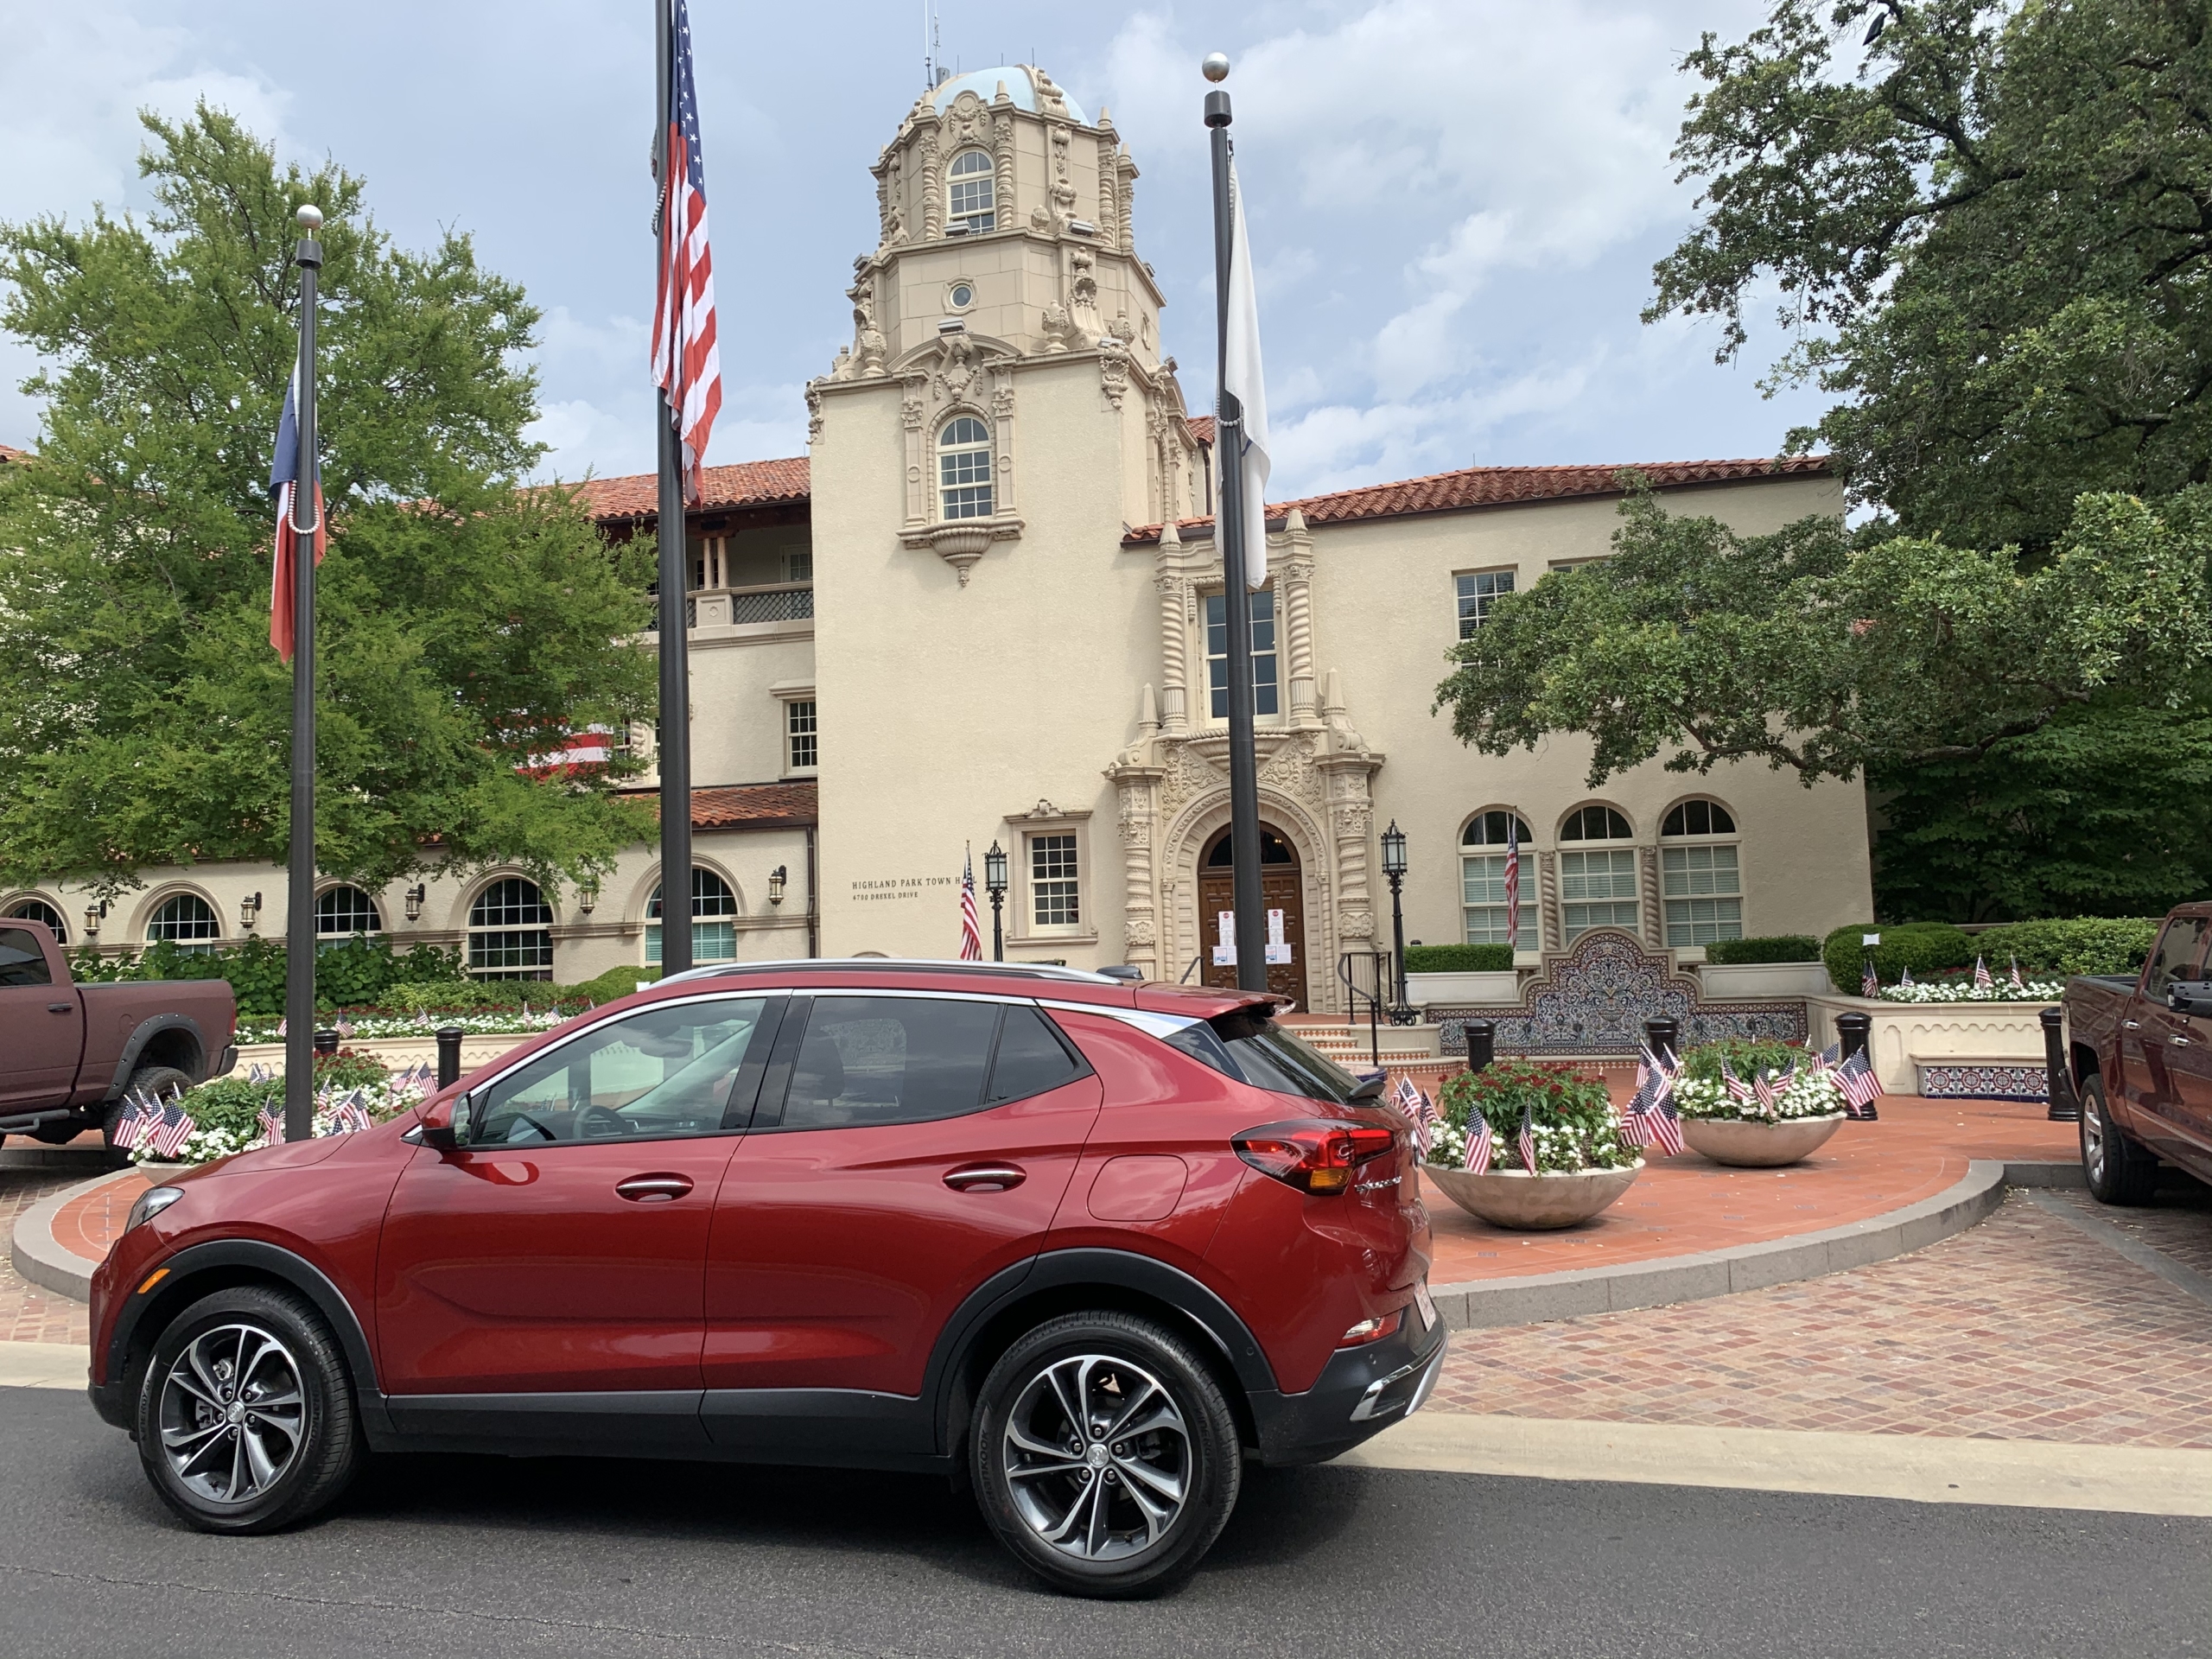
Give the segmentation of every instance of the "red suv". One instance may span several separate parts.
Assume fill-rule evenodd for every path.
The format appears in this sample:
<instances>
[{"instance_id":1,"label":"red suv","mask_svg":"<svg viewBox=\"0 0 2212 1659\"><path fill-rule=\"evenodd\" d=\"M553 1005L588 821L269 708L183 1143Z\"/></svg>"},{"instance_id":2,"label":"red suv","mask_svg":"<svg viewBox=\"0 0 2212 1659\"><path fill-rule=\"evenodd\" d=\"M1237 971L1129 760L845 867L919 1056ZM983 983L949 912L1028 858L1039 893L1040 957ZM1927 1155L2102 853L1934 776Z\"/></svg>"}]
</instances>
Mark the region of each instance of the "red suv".
<instances>
[{"instance_id":1,"label":"red suv","mask_svg":"<svg viewBox=\"0 0 2212 1659\"><path fill-rule=\"evenodd\" d=\"M1408 1124L1357 1080L1273 1022L1277 999L1039 967L850 960L702 969L570 1020L376 1129L244 1154L146 1192L93 1282L92 1402L106 1421L131 1432L155 1489L195 1528L232 1534L272 1530L331 1503L366 1452L429 1450L692 1458L939 1471L969 1482L996 1535L1028 1567L1061 1588L1103 1596L1158 1588L1192 1572L1233 1510L1244 1459L1288 1465L1329 1459L1419 1408L1446 1344L1426 1287L1429 1237Z\"/></svg>"}]
</instances>

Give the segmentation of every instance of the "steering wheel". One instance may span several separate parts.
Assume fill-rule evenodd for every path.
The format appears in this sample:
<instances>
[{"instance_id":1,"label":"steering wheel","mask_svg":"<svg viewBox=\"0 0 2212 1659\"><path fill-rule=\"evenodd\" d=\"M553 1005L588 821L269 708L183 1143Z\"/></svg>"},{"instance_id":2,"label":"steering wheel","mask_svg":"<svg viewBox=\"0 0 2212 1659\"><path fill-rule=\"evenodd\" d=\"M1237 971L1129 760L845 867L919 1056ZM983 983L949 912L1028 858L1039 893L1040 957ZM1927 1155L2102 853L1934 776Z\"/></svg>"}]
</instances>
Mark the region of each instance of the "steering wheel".
<instances>
[{"instance_id":1,"label":"steering wheel","mask_svg":"<svg viewBox=\"0 0 2212 1659\"><path fill-rule=\"evenodd\" d=\"M584 1106L576 1117L577 1133L581 1138L604 1138L626 1136L632 1132L631 1124L613 1109L596 1104Z\"/></svg>"}]
</instances>

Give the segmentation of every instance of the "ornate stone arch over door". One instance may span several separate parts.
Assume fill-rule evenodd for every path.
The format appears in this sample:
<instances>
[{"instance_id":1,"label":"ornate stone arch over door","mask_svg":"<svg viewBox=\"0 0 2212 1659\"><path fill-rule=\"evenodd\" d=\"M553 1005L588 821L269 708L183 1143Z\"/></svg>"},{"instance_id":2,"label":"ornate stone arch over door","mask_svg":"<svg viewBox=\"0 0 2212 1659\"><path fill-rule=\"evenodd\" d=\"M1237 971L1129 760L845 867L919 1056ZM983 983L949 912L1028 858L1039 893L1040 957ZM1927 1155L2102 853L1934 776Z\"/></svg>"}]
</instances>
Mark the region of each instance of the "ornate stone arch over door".
<instances>
[{"instance_id":1,"label":"ornate stone arch over door","mask_svg":"<svg viewBox=\"0 0 2212 1659\"><path fill-rule=\"evenodd\" d=\"M1274 825L1262 822L1262 902L1271 913L1281 911L1290 962L1268 963L1268 989L1292 997L1300 1010L1312 1007L1309 954L1306 949L1304 882L1297 854L1290 842ZM1210 836L1200 849L1196 879L1204 957L1198 978L1204 984L1236 988L1240 972L1237 964L1215 964L1212 948L1220 941L1219 914L1234 908L1233 871L1230 854L1230 830L1224 827Z\"/></svg>"},{"instance_id":2,"label":"ornate stone arch over door","mask_svg":"<svg viewBox=\"0 0 2212 1659\"><path fill-rule=\"evenodd\" d=\"M1221 789L1187 803L1166 824L1159 840L1162 932L1166 944L1164 977L1178 977L1196 957L1197 968L1187 976L1192 982L1199 982L1210 963L1216 924L1201 902L1202 861L1219 834L1228 828L1230 813L1227 790ZM1282 837L1295 860L1303 910L1303 935L1294 939L1294 957L1306 969L1306 995L1328 1001L1334 976L1338 933L1334 925L1334 886L1328 874L1331 844L1320 824L1299 804L1264 786L1260 791L1259 811L1264 827ZM1300 1009L1313 1006L1301 996Z\"/></svg>"}]
</instances>

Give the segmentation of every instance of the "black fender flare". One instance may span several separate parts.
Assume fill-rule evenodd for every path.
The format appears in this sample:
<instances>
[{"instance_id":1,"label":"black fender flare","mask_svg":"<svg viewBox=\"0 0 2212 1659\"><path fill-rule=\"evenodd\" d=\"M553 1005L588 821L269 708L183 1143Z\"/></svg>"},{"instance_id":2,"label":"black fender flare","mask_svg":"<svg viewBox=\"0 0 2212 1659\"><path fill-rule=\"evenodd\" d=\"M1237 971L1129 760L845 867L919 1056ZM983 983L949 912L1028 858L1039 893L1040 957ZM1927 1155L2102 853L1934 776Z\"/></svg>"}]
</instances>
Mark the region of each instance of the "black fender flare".
<instances>
[{"instance_id":1,"label":"black fender flare","mask_svg":"<svg viewBox=\"0 0 2212 1659\"><path fill-rule=\"evenodd\" d=\"M953 1386L978 1338L997 1315L1023 1300L1058 1289L1094 1286L1133 1292L1174 1307L1210 1338L1246 1394L1274 1393L1279 1385L1264 1351L1244 1322L1217 1294L1188 1273L1136 1252L1096 1248L1052 1250L997 1273L969 1294L941 1330L925 1369L922 1394L935 1427L938 1448L949 1452L955 1438L949 1419Z\"/></svg>"},{"instance_id":2,"label":"black fender flare","mask_svg":"<svg viewBox=\"0 0 2212 1659\"><path fill-rule=\"evenodd\" d=\"M188 1014L172 1012L152 1016L137 1026L124 1045L102 1104L110 1103L123 1095L145 1048L154 1037L166 1031L181 1029L189 1034L194 1051L193 1065L186 1069L196 1081L205 1081L210 1056L206 1036L198 1021Z\"/></svg>"},{"instance_id":3,"label":"black fender flare","mask_svg":"<svg viewBox=\"0 0 2212 1659\"><path fill-rule=\"evenodd\" d=\"M337 1335L354 1385L359 1408L372 1431L389 1432L372 1347L358 1315L341 1291L321 1269L292 1250L259 1239L213 1240L188 1248L156 1264L168 1270L162 1294L130 1294L119 1313L108 1344L106 1373L111 1388L124 1382L134 1338L147 1312L156 1306L177 1312L198 1298L191 1282L210 1269L242 1268L276 1280L308 1298ZM146 1342L149 1351L158 1337Z\"/></svg>"}]
</instances>

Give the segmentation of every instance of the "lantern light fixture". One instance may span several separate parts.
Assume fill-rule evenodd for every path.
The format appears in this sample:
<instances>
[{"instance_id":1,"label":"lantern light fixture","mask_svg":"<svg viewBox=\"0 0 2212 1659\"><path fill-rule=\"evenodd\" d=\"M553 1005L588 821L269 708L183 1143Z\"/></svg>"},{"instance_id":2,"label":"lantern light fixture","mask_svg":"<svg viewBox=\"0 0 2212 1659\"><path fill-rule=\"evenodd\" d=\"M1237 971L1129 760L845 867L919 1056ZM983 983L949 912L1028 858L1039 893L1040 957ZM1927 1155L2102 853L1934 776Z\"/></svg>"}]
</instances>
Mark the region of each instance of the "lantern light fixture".
<instances>
[{"instance_id":1,"label":"lantern light fixture","mask_svg":"<svg viewBox=\"0 0 2212 1659\"><path fill-rule=\"evenodd\" d=\"M577 905L581 914L589 916L594 909L599 893L596 883L588 882L580 884L577 892Z\"/></svg>"},{"instance_id":2,"label":"lantern light fixture","mask_svg":"<svg viewBox=\"0 0 2212 1659\"><path fill-rule=\"evenodd\" d=\"M241 929L250 932L257 926L259 913L263 906L263 895L257 891L241 899L239 907Z\"/></svg>"},{"instance_id":3,"label":"lantern light fixture","mask_svg":"<svg viewBox=\"0 0 2212 1659\"><path fill-rule=\"evenodd\" d=\"M771 906L780 906L784 899L787 880L787 867L780 865L769 874L767 880L767 893Z\"/></svg>"},{"instance_id":4,"label":"lantern light fixture","mask_svg":"<svg viewBox=\"0 0 2212 1659\"><path fill-rule=\"evenodd\" d=\"M405 890L404 897L406 919L413 923L420 919L426 897L426 888L424 884L419 882Z\"/></svg>"}]
</instances>

